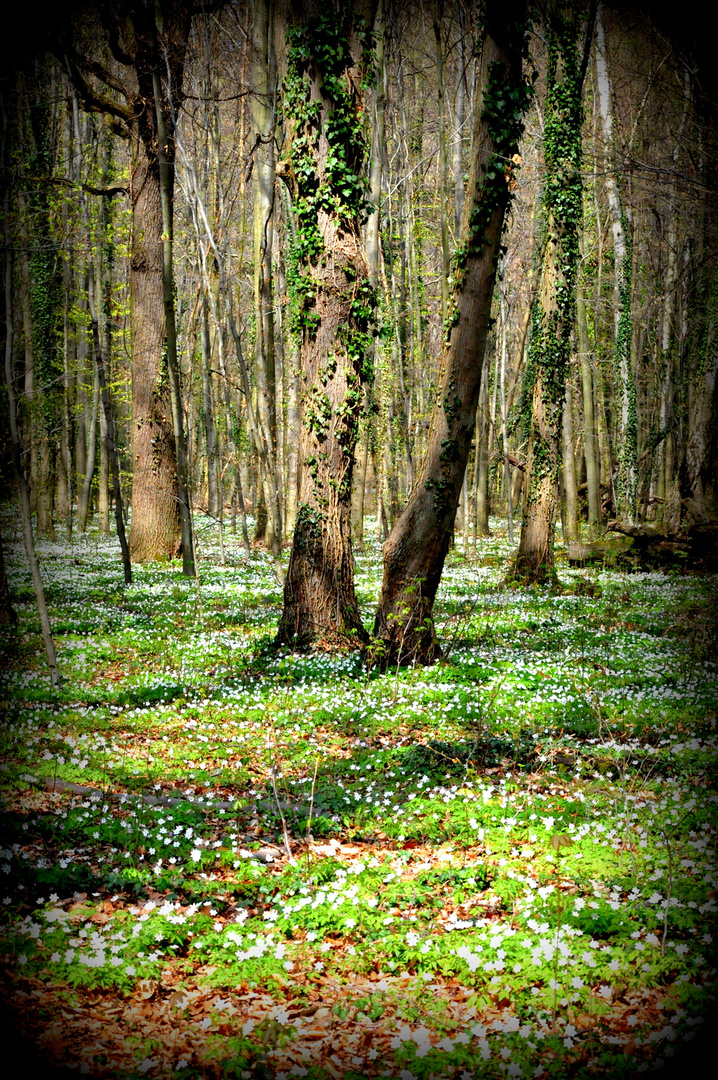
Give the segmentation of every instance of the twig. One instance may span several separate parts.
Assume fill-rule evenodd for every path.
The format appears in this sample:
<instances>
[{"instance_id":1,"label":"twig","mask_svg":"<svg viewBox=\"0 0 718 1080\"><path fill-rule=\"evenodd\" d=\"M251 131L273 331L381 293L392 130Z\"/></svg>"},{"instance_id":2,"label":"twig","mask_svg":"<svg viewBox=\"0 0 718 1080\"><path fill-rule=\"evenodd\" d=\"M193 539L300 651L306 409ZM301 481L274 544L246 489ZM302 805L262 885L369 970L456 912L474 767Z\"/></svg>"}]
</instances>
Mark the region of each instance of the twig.
<instances>
[{"instance_id":1,"label":"twig","mask_svg":"<svg viewBox=\"0 0 718 1080\"><path fill-rule=\"evenodd\" d=\"M286 822L278 796L275 778L275 769L273 764L269 772L272 788L277 809L281 822L285 849L290 862L294 863L295 861L292 854Z\"/></svg>"}]
</instances>

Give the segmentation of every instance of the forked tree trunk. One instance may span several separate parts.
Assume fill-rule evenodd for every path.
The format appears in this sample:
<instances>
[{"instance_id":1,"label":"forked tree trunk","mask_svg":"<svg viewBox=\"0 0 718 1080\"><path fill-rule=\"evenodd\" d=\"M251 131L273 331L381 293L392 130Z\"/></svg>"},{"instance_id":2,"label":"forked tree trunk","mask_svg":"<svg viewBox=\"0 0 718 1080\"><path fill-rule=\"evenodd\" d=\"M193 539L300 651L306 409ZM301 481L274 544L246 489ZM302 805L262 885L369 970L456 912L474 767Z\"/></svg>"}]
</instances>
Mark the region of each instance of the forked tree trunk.
<instances>
[{"instance_id":1,"label":"forked tree trunk","mask_svg":"<svg viewBox=\"0 0 718 1080\"><path fill-rule=\"evenodd\" d=\"M441 655L433 620L433 605L450 542L473 434L500 241L510 196L512 156L516 154L527 96L522 74L525 4L520 0L504 5L495 0L487 5L479 89L483 96L482 106L476 108L472 163L466 197L448 333L444 350L425 457L409 500L384 547L383 584L374 628L379 647L378 661L383 665L401 662L429 663Z\"/></svg>"},{"instance_id":2,"label":"forked tree trunk","mask_svg":"<svg viewBox=\"0 0 718 1080\"><path fill-rule=\"evenodd\" d=\"M582 204L581 159L581 130L582 116L578 50L576 45L577 19L576 7L557 0L550 14L548 30L548 59L544 149L546 176L543 197L546 220L546 238L543 251L539 292L533 306L529 358L533 387L521 538L512 574L528 583L542 583L554 577L554 539L561 451L563 406L575 303L575 289Z\"/></svg>"},{"instance_id":3,"label":"forked tree trunk","mask_svg":"<svg viewBox=\"0 0 718 1080\"><path fill-rule=\"evenodd\" d=\"M284 605L276 643L304 646L320 641L340 648L367 640L356 601L351 543L351 499L354 458L367 381L372 377L374 294L368 275L361 234L365 202L363 175L365 147L361 129L359 95L361 43L353 30L351 8L343 8L340 20L316 3L292 34L284 90L284 114L289 126L289 156L283 165L298 213L299 289L303 298L301 356L304 391L300 499L284 593Z\"/></svg>"}]
</instances>

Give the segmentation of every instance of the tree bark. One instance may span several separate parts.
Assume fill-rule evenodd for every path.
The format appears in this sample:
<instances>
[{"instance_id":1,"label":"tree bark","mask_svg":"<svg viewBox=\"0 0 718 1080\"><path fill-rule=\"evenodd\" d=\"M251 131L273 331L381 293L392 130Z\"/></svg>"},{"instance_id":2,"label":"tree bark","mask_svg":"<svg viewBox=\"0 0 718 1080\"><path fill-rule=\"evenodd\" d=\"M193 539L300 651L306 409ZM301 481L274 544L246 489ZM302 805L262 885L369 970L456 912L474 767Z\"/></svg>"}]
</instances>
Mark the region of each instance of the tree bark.
<instances>
[{"instance_id":1,"label":"tree bark","mask_svg":"<svg viewBox=\"0 0 718 1080\"><path fill-rule=\"evenodd\" d=\"M615 267L614 306L615 338L614 361L619 392L619 424L618 469L614 484L617 517L626 524L633 525L637 519L638 449L638 431L635 378L632 365L632 319L631 315L633 264L630 233L616 175L614 118L611 100L611 85L607 67L603 18L603 6L599 2L596 14L596 65L598 101L603 128L605 152L605 182L612 231Z\"/></svg>"},{"instance_id":2,"label":"tree bark","mask_svg":"<svg viewBox=\"0 0 718 1080\"><path fill-rule=\"evenodd\" d=\"M577 483L574 450L573 410L573 390L570 372L566 381L566 388L562 419L562 429L563 443L562 452L563 474L564 504L564 543L579 540Z\"/></svg>"},{"instance_id":3,"label":"tree bark","mask_svg":"<svg viewBox=\"0 0 718 1080\"><path fill-rule=\"evenodd\" d=\"M575 288L579 251L578 244L582 204L581 159L581 92L577 43L577 10L558 1L550 12L548 31L548 64L544 146L545 170L543 201L546 217L546 239L543 250L539 292L533 307L529 355L529 363L533 386L521 536L513 574L525 583L543 583L554 578L554 536L558 497L562 417L575 302Z\"/></svg>"},{"instance_id":4,"label":"tree bark","mask_svg":"<svg viewBox=\"0 0 718 1080\"><path fill-rule=\"evenodd\" d=\"M274 132L274 68L271 45L273 32L270 0L252 0L250 68L252 89L251 108L255 134L255 144L252 156L254 285L255 349L258 418L268 437L272 472L278 473L277 442L277 389L273 302L272 258L273 254L275 177ZM280 489L276 482L272 487L265 474L262 479L266 512L266 540L269 550L276 559L281 554L282 537Z\"/></svg>"},{"instance_id":5,"label":"tree bark","mask_svg":"<svg viewBox=\"0 0 718 1080\"><path fill-rule=\"evenodd\" d=\"M365 147L361 131L359 90L361 45L352 27L352 13L347 7L340 22L321 10L314 4L292 32L284 97L284 114L289 126L287 169L298 216L299 287L303 300L301 315L301 357L304 391L300 501L284 591L284 607L277 634L277 644L309 645L321 641L340 648L367 641L355 596L351 536L351 498L355 451L367 383L372 376L375 291L369 280L361 233L366 204L363 174Z\"/></svg>"},{"instance_id":6,"label":"tree bark","mask_svg":"<svg viewBox=\"0 0 718 1080\"><path fill-rule=\"evenodd\" d=\"M95 367L93 382L93 388L90 403L90 413L87 438L87 448L85 474L82 483L78 491L78 507L77 522L78 532L84 533L86 529L90 505L92 485L96 464L97 433L99 406L99 385L97 371Z\"/></svg>"},{"instance_id":7,"label":"tree bark","mask_svg":"<svg viewBox=\"0 0 718 1080\"><path fill-rule=\"evenodd\" d=\"M598 457L598 445L595 420L592 357L586 322L585 302L580 293L577 297L577 319L583 415L583 442L586 473L589 536L593 537L597 534L601 521Z\"/></svg>"},{"instance_id":8,"label":"tree bark","mask_svg":"<svg viewBox=\"0 0 718 1080\"><path fill-rule=\"evenodd\" d=\"M188 577L195 576L194 542L190 498L190 484L182 402L181 373L177 345L177 334L174 291L173 236L174 146L171 147L167 121L167 102L173 89L170 84L163 95L160 74L154 70L152 78L157 136L157 157L162 229L162 280L166 361L175 452L176 482L180 522L183 574Z\"/></svg>"},{"instance_id":9,"label":"tree bark","mask_svg":"<svg viewBox=\"0 0 718 1080\"><path fill-rule=\"evenodd\" d=\"M478 407L478 414L476 448L477 457L474 530L475 536L486 537L491 535L489 525L489 494L488 489L489 467L489 433L490 419L489 415L488 364L484 358Z\"/></svg>"},{"instance_id":10,"label":"tree bark","mask_svg":"<svg viewBox=\"0 0 718 1080\"><path fill-rule=\"evenodd\" d=\"M441 655L431 614L452 534L473 433L496 269L496 260L510 194L512 155L516 154L525 104L525 89L522 76L525 5L518 0L507 7L494 2L487 7L479 86L483 96L483 108L476 108L472 163L462 226L462 241L457 254L453 303L427 445L421 471L404 510L385 545L383 583L374 630L380 646L379 661L382 665L401 662L429 663ZM511 100L511 118L498 117L504 100Z\"/></svg>"},{"instance_id":11,"label":"tree bark","mask_svg":"<svg viewBox=\"0 0 718 1080\"><path fill-rule=\"evenodd\" d=\"M2 112L2 144L0 148L0 173L5 191L3 203L3 235L5 251L4 269L5 341L4 371L8 400L8 415L13 464L19 502L24 544L30 568L41 627L41 631L52 684L58 686L60 678L39 565L34 544L31 516L30 489L22 467L22 451L18 426L17 402L13 366L13 249L9 231L10 189L9 178L7 174L8 140L8 124L5 100L0 99L0 108Z\"/></svg>"},{"instance_id":12,"label":"tree bark","mask_svg":"<svg viewBox=\"0 0 718 1080\"><path fill-rule=\"evenodd\" d=\"M13 606L7 579L3 549L2 539L0 536L0 625L13 627L17 625L17 614Z\"/></svg>"},{"instance_id":13,"label":"tree bark","mask_svg":"<svg viewBox=\"0 0 718 1080\"><path fill-rule=\"evenodd\" d=\"M716 421L716 386L718 371L718 269L714 264L704 271L703 301L704 309L700 316L698 348L691 373L688 391L688 431L683 462L680 474L682 499L688 501L690 513L697 523L715 516L717 508L706 504L706 496L715 472L715 461L711 461L711 451L715 454L716 436L711 441L711 423Z\"/></svg>"},{"instance_id":14,"label":"tree bark","mask_svg":"<svg viewBox=\"0 0 718 1080\"><path fill-rule=\"evenodd\" d=\"M121 59L121 76L106 75L60 36L53 46L62 57L85 110L103 113L115 132L131 141L130 192L132 231L130 258L130 306L132 370L132 523L130 545L132 559L138 563L175 557L180 539L180 488L170 386L174 379L164 355L165 343L171 351L172 321L169 317L163 279L163 259L171 234L164 228L159 156L166 168L164 194L171 215L174 181L174 133L159 139L154 83L162 72L171 84L171 109L175 112L181 99L184 62L192 15L189 3L147 5L141 0L130 0L122 7L108 0L98 0L97 11L105 36ZM91 71L112 93L97 92L88 82L83 72ZM193 558L185 535L183 561ZM186 533L188 509L185 499L182 506Z\"/></svg>"}]
</instances>

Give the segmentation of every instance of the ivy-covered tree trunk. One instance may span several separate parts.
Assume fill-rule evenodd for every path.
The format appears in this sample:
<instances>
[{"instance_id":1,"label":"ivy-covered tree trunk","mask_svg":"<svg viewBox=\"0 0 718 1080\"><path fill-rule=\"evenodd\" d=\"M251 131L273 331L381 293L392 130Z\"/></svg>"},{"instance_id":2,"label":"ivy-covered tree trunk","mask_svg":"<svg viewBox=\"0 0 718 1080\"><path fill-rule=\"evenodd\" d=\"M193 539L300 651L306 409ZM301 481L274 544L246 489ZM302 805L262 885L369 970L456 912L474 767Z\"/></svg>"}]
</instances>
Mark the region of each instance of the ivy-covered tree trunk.
<instances>
[{"instance_id":1,"label":"ivy-covered tree trunk","mask_svg":"<svg viewBox=\"0 0 718 1080\"><path fill-rule=\"evenodd\" d=\"M374 628L379 646L379 662L385 665L396 662L429 663L441 655L432 617L433 605L448 550L473 435L500 242L513 179L529 91L521 70L525 39L525 4L520 0L502 4L495 0L487 4L486 25L478 87L472 162L466 196L460 244L455 255L454 284L437 391L423 464L406 506L384 546L383 584Z\"/></svg>"},{"instance_id":2,"label":"ivy-covered tree trunk","mask_svg":"<svg viewBox=\"0 0 718 1080\"><path fill-rule=\"evenodd\" d=\"M579 255L579 232L582 212L581 149L582 106L577 41L577 5L558 1L551 9L547 31L548 58L544 145L545 173L543 200L545 230L539 291L533 306L528 356L527 382L532 388L524 502L521 535L513 573L526 583L543 583L554 576L554 538L561 453L562 418L576 294L576 277Z\"/></svg>"},{"instance_id":3,"label":"ivy-covered tree trunk","mask_svg":"<svg viewBox=\"0 0 718 1080\"><path fill-rule=\"evenodd\" d=\"M277 634L277 644L325 642L335 647L366 642L355 593L351 541L351 499L354 458L367 381L371 380L375 290L369 281L361 234L367 206L364 172L365 147L360 104L365 45L358 35L351 6L343 3L338 12L324 12L320 3L312 3L307 16L288 30L288 67L282 91L287 153L278 170L290 187L297 222L297 269L288 285L294 293L301 344L303 415L299 504L284 592L284 608Z\"/></svg>"}]
</instances>

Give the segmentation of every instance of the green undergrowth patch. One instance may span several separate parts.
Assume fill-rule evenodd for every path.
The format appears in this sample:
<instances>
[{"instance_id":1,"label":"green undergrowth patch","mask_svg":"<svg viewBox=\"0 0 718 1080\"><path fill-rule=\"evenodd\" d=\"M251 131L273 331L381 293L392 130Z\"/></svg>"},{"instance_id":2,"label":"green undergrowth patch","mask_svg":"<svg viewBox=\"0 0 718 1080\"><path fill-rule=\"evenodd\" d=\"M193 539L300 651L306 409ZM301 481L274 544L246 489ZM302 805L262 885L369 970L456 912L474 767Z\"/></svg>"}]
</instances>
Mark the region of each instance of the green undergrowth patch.
<instances>
[{"instance_id":1,"label":"green undergrowth patch","mask_svg":"<svg viewBox=\"0 0 718 1080\"><path fill-rule=\"evenodd\" d=\"M713 621L716 580L689 575L560 568L558 590L508 589L502 581L510 553L500 522L472 557L451 553L436 605L445 660L429 669L368 670L359 654L277 652L269 646L282 598L269 561L258 551L246 562L236 536L225 535L227 566L220 565L217 536L201 523L199 584L182 580L179 564L138 567L132 587L123 587L115 544L94 535L39 549L64 683L53 691L44 666L30 579L16 540L8 549L10 581L20 620L1 671L0 762L4 775L0 845L0 954L12 984L134 1001L139 994L183 991L226 1004L202 1014L201 1041L190 1006L176 1014L195 1050L167 1076L289 1075L334 1076L298 1052L319 1002L337 1031L372 1024L373 1039L338 1052L343 1076L463 1077L626 1076L657 1069L697 1030L714 997L716 968L716 738L718 651ZM368 616L379 589L380 553L373 540L357 556L358 590ZM149 1050L126 1062L125 1075L162 1075L162 1053Z\"/></svg>"}]
</instances>

